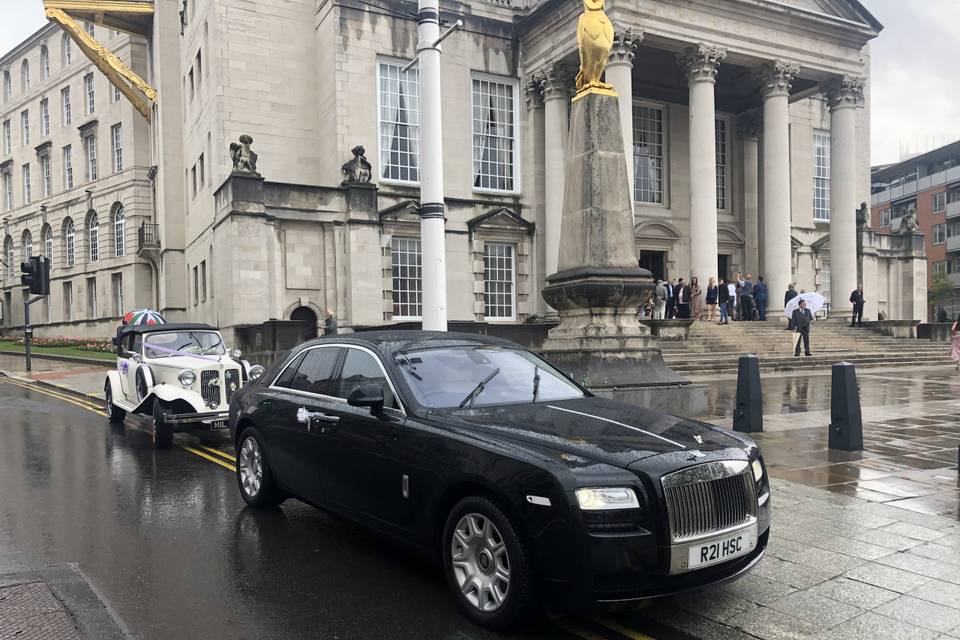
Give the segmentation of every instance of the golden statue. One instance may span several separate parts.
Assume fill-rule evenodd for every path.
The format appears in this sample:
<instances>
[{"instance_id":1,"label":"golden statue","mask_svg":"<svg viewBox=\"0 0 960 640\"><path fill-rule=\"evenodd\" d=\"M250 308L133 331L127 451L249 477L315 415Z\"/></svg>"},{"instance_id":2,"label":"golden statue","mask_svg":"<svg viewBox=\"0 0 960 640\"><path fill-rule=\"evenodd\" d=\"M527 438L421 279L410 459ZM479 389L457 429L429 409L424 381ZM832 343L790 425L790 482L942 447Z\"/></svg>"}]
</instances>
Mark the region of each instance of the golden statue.
<instances>
[{"instance_id":1,"label":"golden statue","mask_svg":"<svg viewBox=\"0 0 960 640\"><path fill-rule=\"evenodd\" d=\"M616 96L613 86L601 81L614 41L614 28L604 10L605 0L584 0L584 11L579 20L577 30L577 38L581 62L581 67L576 79L577 95L575 100L589 93L598 93Z\"/></svg>"}]
</instances>

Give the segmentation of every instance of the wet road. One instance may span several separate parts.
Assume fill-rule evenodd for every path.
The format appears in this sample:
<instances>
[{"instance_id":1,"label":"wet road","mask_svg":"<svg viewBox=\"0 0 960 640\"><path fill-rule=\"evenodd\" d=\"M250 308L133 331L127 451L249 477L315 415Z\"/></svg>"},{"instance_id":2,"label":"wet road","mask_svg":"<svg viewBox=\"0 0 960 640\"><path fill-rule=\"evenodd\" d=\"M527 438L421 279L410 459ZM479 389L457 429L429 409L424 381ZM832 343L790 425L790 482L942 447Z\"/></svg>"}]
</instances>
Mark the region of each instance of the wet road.
<instances>
[{"instance_id":1,"label":"wet road","mask_svg":"<svg viewBox=\"0 0 960 640\"><path fill-rule=\"evenodd\" d=\"M440 639L460 640L517 637L534 639L677 638L634 613L612 617L543 621L515 636L500 636L471 625L455 612L446 594L439 570L409 550L352 524L292 500L274 512L258 512L246 508L236 487L229 448L224 437L204 441L178 434L175 448L156 452L134 418L122 426L110 426L99 408L78 400L20 387L0 376L0 573L32 569L60 563L76 562L136 636L144 638L237 638Z\"/></svg>"}]
</instances>

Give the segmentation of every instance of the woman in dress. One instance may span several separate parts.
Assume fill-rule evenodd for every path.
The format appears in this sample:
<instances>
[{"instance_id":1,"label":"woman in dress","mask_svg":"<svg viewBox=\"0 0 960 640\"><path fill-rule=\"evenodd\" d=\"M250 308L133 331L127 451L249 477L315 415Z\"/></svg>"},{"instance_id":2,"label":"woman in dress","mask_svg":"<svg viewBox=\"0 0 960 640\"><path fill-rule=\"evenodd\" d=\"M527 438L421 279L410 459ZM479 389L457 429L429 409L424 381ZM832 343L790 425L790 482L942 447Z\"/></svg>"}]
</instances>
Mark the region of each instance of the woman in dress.
<instances>
[{"instance_id":1,"label":"woman in dress","mask_svg":"<svg viewBox=\"0 0 960 640\"><path fill-rule=\"evenodd\" d=\"M698 282L698 278L695 276L691 278L690 292L691 298L691 317L696 321L701 320L703 303L702 296L702 291Z\"/></svg>"},{"instance_id":2,"label":"woman in dress","mask_svg":"<svg viewBox=\"0 0 960 640\"><path fill-rule=\"evenodd\" d=\"M951 358L957 362L956 370L960 371L960 314L952 326L951 331L952 340L951 343Z\"/></svg>"},{"instance_id":3,"label":"woman in dress","mask_svg":"<svg viewBox=\"0 0 960 640\"><path fill-rule=\"evenodd\" d=\"M716 283L715 279L711 277L708 282L708 286L706 290L706 304L708 308L708 316L707 321L712 322L715 320L719 294L719 288Z\"/></svg>"}]
</instances>

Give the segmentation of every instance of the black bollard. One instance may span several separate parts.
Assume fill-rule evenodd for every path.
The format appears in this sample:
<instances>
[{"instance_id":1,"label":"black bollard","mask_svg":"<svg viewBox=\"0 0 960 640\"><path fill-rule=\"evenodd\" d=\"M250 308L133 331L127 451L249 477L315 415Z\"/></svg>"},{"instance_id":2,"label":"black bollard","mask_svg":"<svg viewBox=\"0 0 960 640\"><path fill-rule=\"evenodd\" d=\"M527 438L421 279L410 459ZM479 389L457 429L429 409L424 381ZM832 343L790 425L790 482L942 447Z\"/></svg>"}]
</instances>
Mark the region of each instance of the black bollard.
<instances>
[{"instance_id":1,"label":"black bollard","mask_svg":"<svg viewBox=\"0 0 960 640\"><path fill-rule=\"evenodd\" d=\"M829 448L834 450L853 451L863 451L863 434L861 409L858 386L856 376L855 365L846 361L832 365L832 384L831 423L829 429Z\"/></svg>"},{"instance_id":2,"label":"black bollard","mask_svg":"<svg viewBox=\"0 0 960 640\"><path fill-rule=\"evenodd\" d=\"M736 402L736 406L733 425L735 431L745 433L756 433L763 432L762 393L758 357L753 354L745 354L739 357Z\"/></svg>"}]
</instances>

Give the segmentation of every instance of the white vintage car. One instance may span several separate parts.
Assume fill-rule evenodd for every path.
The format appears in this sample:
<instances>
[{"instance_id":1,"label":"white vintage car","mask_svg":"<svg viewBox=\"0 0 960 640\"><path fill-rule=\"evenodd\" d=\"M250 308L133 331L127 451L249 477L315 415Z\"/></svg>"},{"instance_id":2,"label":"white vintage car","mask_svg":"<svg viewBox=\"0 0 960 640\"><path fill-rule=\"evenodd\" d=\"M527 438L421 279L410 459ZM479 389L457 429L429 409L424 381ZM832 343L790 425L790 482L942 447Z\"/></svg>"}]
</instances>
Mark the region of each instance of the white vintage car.
<instances>
[{"instance_id":1,"label":"white vintage car","mask_svg":"<svg viewBox=\"0 0 960 640\"><path fill-rule=\"evenodd\" d=\"M122 422L128 413L153 416L153 441L156 448L171 446L174 432L203 430L212 431L226 430L230 398L248 381L254 380L263 374L263 367L241 360L239 350L229 353L218 330L205 324L165 324L149 326L122 326L113 340L117 355L117 368L108 372L104 392L106 411L111 422Z\"/></svg>"}]
</instances>

